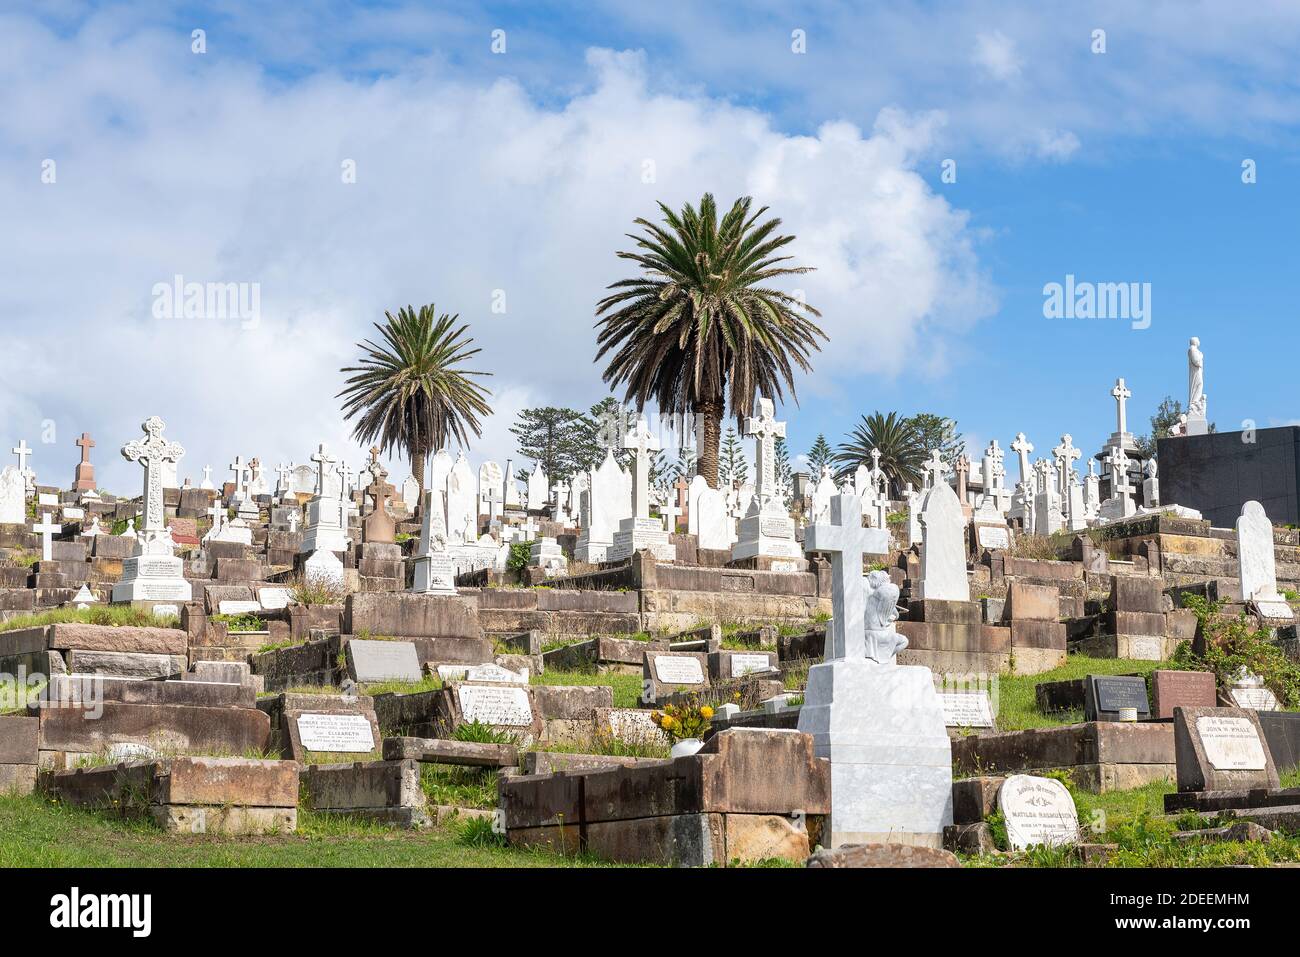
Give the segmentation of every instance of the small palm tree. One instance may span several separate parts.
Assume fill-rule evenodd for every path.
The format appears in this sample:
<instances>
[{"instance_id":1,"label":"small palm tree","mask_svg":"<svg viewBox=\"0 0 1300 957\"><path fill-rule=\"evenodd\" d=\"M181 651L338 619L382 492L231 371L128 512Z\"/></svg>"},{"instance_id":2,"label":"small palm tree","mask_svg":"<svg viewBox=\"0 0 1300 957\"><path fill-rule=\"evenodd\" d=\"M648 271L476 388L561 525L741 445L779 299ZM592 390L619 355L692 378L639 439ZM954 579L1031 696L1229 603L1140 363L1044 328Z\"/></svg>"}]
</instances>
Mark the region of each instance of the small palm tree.
<instances>
[{"instance_id":1,"label":"small palm tree","mask_svg":"<svg viewBox=\"0 0 1300 957\"><path fill-rule=\"evenodd\" d=\"M341 369L343 373L352 373L338 397L344 399L343 409L346 420L359 416L352 435L363 444L378 442L386 453L396 448L408 457L423 500L426 457L454 440L464 448L469 435L481 436L480 416L490 415L489 391L473 379L492 373L467 370L462 364L482 350L471 347L474 340L466 335L467 325L455 326L459 316L437 315L433 304L416 311L410 305L394 315L386 311L384 324L375 323L383 344L367 340L357 344L363 355L359 365Z\"/></svg>"},{"instance_id":2,"label":"small palm tree","mask_svg":"<svg viewBox=\"0 0 1300 957\"><path fill-rule=\"evenodd\" d=\"M891 497L895 497L908 482L919 487L922 482L921 470L927 457L921 434L910 422L892 411L886 415L876 412L864 417L840 445L834 457L834 463L838 467L837 482L853 473L859 465L872 466L872 449L878 449L880 453L880 468L891 482Z\"/></svg>"},{"instance_id":3,"label":"small palm tree","mask_svg":"<svg viewBox=\"0 0 1300 957\"><path fill-rule=\"evenodd\" d=\"M768 207L752 211L750 197L739 198L719 222L713 195L704 194L698 211L687 203L679 215L660 202L663 225L637 218L642 234L628 236L640 249L616 254L642 267L640 276L615 282L597 307L598 359L612 353L603 379L614 386L626 385L626 398L642 409L652 400L663 413L694 413L702 418L703 438L696 469L714 488L718 487L719 431L727 401L736 419L751 414L759 393L779 401L787 387L794 399L794 369L810 371L809 355L826 336L808 317L821 314L801 299L766 285L769 281L810 271L810 267L784 266L791 257L777 254L796 237L777 234L778 218L760 222Z\"/></svg>"}]
</instances>

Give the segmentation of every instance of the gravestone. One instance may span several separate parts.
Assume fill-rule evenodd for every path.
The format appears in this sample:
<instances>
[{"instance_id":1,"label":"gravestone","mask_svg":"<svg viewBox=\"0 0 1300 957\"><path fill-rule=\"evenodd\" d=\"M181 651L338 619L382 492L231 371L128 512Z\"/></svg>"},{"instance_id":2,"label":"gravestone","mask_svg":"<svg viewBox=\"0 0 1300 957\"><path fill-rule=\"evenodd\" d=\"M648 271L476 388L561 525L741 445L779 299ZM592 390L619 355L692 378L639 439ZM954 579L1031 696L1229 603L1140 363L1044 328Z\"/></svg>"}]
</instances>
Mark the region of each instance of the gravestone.
<instances>
[{"instance_id":1,"label":"gravestone","mask_svg":"<svg viewBox=\"0 0 1300 957\"><path fill-rule=\"evenodd\" d=\"M323 753L369 753L378 749L380 745L372 719L365 714L338 712L331 713L309 712L299 712L289 718L296 726L298 740L305 751Z\"/></svg>"},{"instance_id":2,"label":"gravestone","mask_svg":"<svg viewBox=\"0 0 1300 957\"><path fill-rule=\"evenodd\" d=\"M416 647L414 642L359 639L353 638L345 646L345 659L349 676L358 683L389 681L419 682L423 676Z\"/></svg>"},{"instance_id":3,"label":"gravestone","mask_svg":"<svg viewBox=\"0 0 1300 957\"><path fill-rule=\"evenodd\" d=\"M343 563L333 551L320 550L315 552L304 562L303 571L305 580L311 584L342 590L345 586L346 580Z\"/></svg>"},{"instance_id":4,"label":"gravestone","mask_svg":"<svg viewBox=\"0 0 1300 957\"><path fill-rule=\"evenodd\" d=\"M1265 685L1262 677L1250 673L1243 667L1229 690L1229 697L1237 707L1259 711L1279 711L1280 705L1275 695Z\"/></svg>"},{"instance_id":5,"label":"gravestone","mask_svg":"<svg viewBox=\"0 0 1300 957\"><path fill-rule=\"evenodd\" d=\"M462 451L447 474L446 483L446 509L447 539L451 544L476 543L478 536L478 517L474 476Z\"/></svg>"},{"instance_id":6,"label":"gravestone","mask_svg":"<svg viewBox=\"0 0 1300 957\"><path fill-rule=\"evenodd\" d=\"M165 469L169 463L172 467L185 453L181 444L162 438L165 423L155 415L141 424L146 437L128 442L121 450L124 459L140 464L144 470L143 525L136 533L136 541L131 557L124 560L122 579L112 588L113 603L140 601L186 602L192 598L192 587L184 577L184 562L173 554L173 543L165 523L164 498Z\"/></svg>"},{"instance_id":7,"label":"gravestone","mask_svg":"<svg viewBox=\"0 0 1300 957\"><path fill-rule=\"evenodd\" d=\"M1176 707L1214 707L1217 702L1216 680L1213 673L1166 670L1157 670L1152 673L1153 716L1158 719L1172 719Z\"/></svg>"},{"instance_id":8,"label":"gravestone","mask_svg":"<svg viewBox=\"0 0 1300 957\"><path fill-rule=\"evenodd\" d=\"M946 726L960 728L993 728L995 724L990 697L986 691L942 691L938 692Z\"/></svg>"},{"instance_id":9,"label":"gravestone","mask_svg":"<svg viewBox=\"0 0 1300 957\"><path fill-rule=\"evenodd\" d=\"M497 683L479 684L452 682L447 693L451 694L453 714L463 723L475 722L516 733L524 744L541 732L541 723L534 712L530 689L522 686Z\"/></svg>"},{"instance_id":10,"label":"gravestone","mask_svg":"<svg viewBox=\"0 0 1300 957\"><path fill-rule=\"evenodd\" d=\"M302 554L329 552L340 553L347 550L347 538L343 519L342 484L334 467L337 460L330 454L326 445L322 442L310 458L317 467L316 492L307 505L307 520L299 550Z\"/></svg>"},{"instance_id":11,"label":"gravestone","mask_svg":"<svg viewBox=\"0 0 1300 957\"><path fill-rule=\"evenodd\" d=\"M1085 702L1084 715L1086 721L1119 721L1121 708L1135 708L1139 720L1150 718L1150 710L1145 679L1137 676L1090 676L1085 677Z\"/></svg>"},{"instance_id":12,"label":"gravestone","mask_svg":"<svg viewBox=\"0 0 1300 957\"><path fill-rule=\"evenodd\" d=\"M448 537L445 525L444 497L442 492L435 490L426 491L422 514L421 534L414 563L412 592L426 594L456 595L454 568L448 546Z\"/></svg>"},{"instance_id":13,"label":"gravestone","mask_svg":"<svg viewBox=\"0 0 1300 957\"><path fill-rule=\"evenodd\" d=\"M920 582L917 591L917 599L969 602L970 598L969 585L966 569L966 552L963 533L965 521L961 505L954 491L945 482L936 479L934 486L926 496L920 514L922 542Z\"/></svg>"},{"instance_id":14,"label":"gravestone","mask_svg":"<svg viewBox=\"0 0 1300 957\"><path fill-rule=\"evenodd\" d=\"M702 691L710 686L708 674L708 655L704 653L675 653L646 651L643 661L643 703L652 704L663 696L680 690L693 691Z\"/></svg>"},{"instance_id":15,"label":"gravestone","mask_svg":"<svg viewBox=\"0 0 1300 957\"><path fill-rule=\"evenodd\" d=\"M613 541L614 531L622 520L632 514L630 479L618 464L610 447L601 465L590 474L584 525L578 538L575 554L576 560L594 563L603 562Z\"/></svg>"},{"instance_id":16,"label":"gravestone","mask_svg":"<svg viewBox=\"0 0 1300 957\"><path fill-rule=\"evenodd\" d=\"M795 571L803 569L802 552L795 538L794 523L783 504L777 487L775 445L776 439L785 437L786 423L775 421L773 401L763 396L758 401L758 415L746 418L744 435L754 437L757 480L754 495L739 524L738 539L732 551L733 560L752 558L772 558L771 571ZM856 477L865 485L869 480L865 467L859 467L861 475ZM860 485L857 491L860 497L865 489Z\"/></svg>"},{"instance_id":17,"label":"gravestone","mask_svg":"<svg viewBox=\"0 0 1300 957\"><path fill-rule=\"evenodd\" d=\"M1264 618L1290 620L1293 616L1290 607L1277 590L1273 527L1261 504L1256 501L1247 501L1236 524L1241 592L1243 600L1253 603Z\"/></svg>"},{"instance_id":18,"label":"gravestone","mask_svg":"<svg viewBox=\"0 0 1300 957\"><path fill-rule=\"evenodd\" d=\"M1012 850L1023 850L1033 846L1058 846L1077 843L1079 835L1079 825L1076 806L1068 790L1059 780L1028 775L1011 775L1003 782L998 793L998 805L1004 816L1009 844Z\"/></svg>"},{"instance_id":19,"label":"gravestone","mask_svg":"<svg viewBox=\"0 0 1300 957\"><path fill-rule=\"evenodd\" d=\"M1256 713L1250 710L1235 708L1193 708L1179 707L1174 714L1175 749L1178 791L1185 792L1278 788L1280 780Z\"/></svg>"},{"instance_id":20,"label":"gravestone","mask_svg":"<svg viewBox=\"0 0 1300 957\"><path fill-rule=\"evenodd\" d=\"M722 490L711 488L703 476L697 475L691 480L688 491L688 531L697 536L697 547L701 549L722 550L730 548L734 539L733 524L726 507L726 495Z\"/></svg>"},{"instance_id":21,"label":"gravestone","mask_svg":"<svg viewBox=\"0 0 1300 957\"><path fill-rule=\"evenodd\" d=\"M0 524L24 524L26 520L26 482L21 470L12 465L0 470Z\"/></svg>"},{"instance_id":22,"label":"gravestone","mask_svg":"<svg viewBox=\"0 0 1300 957\"><path fill-rule=\"evenodd\" d=\"M813 736L815 755L831 760L831 815L822 837L826 847L865 843L902 843L941 848L944 828L952 822L952 748L930 668L897 665L896 653L907 645L895 628L899 590L884 572L873 572L863 580L862 565L866 532L861 523L861 500L855 495L838 495L828 503L829 523L810 526L805 533L806 548L830 554L833 615L826 629L825 660L809 669L804 701L798 715L798 730Z\"/></svg>"},{"instance_id":23,"label":"gravestone","mask_svg":"<svg viewBox=\"0 0 1300 957\"><path fill-rule=\"evenodd\" d=\"M371 448L372 460L369 469L372 479L365 493L372 503L372 510L363 521L363 541L367 543L390 544L395 541L395 523L387 508L392 493L386 482L388 473L378 461L378 448Z\"/></svg>"},{"instance_id":24,"label":"gravestone","mask_svg":"<svg viewBox=\"0 0 1300 957\"><path fill-rule=\"evenodd\" d=\"M93 491L96 487L96 482L93 465L89 459L89 450L96 445L87 432L83 432L81 436L75 443L80 449L80 460L75 469L73 488L76 491Z\"/></svg>"},{"instance_id":25,"label":"gravestone","mask_svg":"<svg viewBox=\"0 0 1300 957\"><path fill-rule=\"evenodd\" d=\"M527 482L527 508L531 511L540 511L546 506L549 492L549 483L545 472L540 462L537 462L533 471L529 474Z\"/></svg>"}]
</instances>

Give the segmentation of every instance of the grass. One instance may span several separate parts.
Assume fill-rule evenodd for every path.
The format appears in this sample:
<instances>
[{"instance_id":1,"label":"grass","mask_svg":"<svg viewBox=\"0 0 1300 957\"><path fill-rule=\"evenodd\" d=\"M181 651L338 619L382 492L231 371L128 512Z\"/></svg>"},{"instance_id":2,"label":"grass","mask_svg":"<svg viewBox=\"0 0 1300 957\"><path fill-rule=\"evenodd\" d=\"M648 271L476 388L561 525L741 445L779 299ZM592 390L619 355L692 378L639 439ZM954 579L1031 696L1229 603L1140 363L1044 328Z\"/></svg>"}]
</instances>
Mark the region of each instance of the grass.
<instances>
[{"instance_id":1,"label":"grass","mask_svg":"<svg viewBox=\"0 0 1300 957\"><path fill-rule=\"evenodd\" d=\"M14 617L0 623L0 632L63 623L77 623L123 627L179 627L179 619L175 617L156 617L150 611L125 605L102 605L84 609L62 608L39 613Z\"/></svg>"},{"instance_id":2,"label":"grass","mask_svg":"<svg viewBox=\"0 0 1300 957\"><path fill-rule=\"evenodd\" d=\"M395 680L362 684L360 688L361 692L372 696L387 693L410 694L440 690L443 686L442 680L436 674L425 677L417 682Z\"/></svg>"},{"instance_id":3,"label":"grass","mask_svg":"<svg viewBox=\"0 0 1300 957\"><path fill-rule=\"evenodd\" d=\"M1055 726L1083 721L1082 710L1066 711L1045 715L1038 711L1036 700L1036 685L1047 682L1082 678L1088 675L1147 674L1156 669L1171 667L1169 663L1093 657L1071 654L1064 665L1051 671L1033 675L1003 675L999 677L996 723L997 730L1004 731Z\"/></svg>"},{"instance_id":4,"label":"grass","mask_svg":"<svg viewBox=\"0 0 1300 957\"><path fill-rule=\"evenodd\" d=\"M430 803L478 809L489 809L497 807L498 801L496 769L476 767L427 764L421 763L420 768L420 784Z\"/></svg>"},{"instance_id":5,"label":"grass","mask_svg":"<svg viewBox=\"0 0 1300 957\"><path fill-rule=\"evenodd\" d=\"M94 811L56 804L40 797L0 795L0 867L526 867L615 866L595 859L466 842L463 822L455 821L420 832L403 831L372 822L299 810L297 834L280 836L230 837L167 834L148 821L113 819Z\"/></svg>"},{"instance_id":6,"label":"grass","mask_svg":"<svg viewBox=\"0 0 1300 957\"><path fill-rule=\"evenodd\" d=\"M613 706L620 708L634 708L638 706L642 688L642 677L638 674L600 673L594 671L556 671L548 670L544 674L530 676L530 685L607 685L613 688Z\"/></svg>"}]
</instances>

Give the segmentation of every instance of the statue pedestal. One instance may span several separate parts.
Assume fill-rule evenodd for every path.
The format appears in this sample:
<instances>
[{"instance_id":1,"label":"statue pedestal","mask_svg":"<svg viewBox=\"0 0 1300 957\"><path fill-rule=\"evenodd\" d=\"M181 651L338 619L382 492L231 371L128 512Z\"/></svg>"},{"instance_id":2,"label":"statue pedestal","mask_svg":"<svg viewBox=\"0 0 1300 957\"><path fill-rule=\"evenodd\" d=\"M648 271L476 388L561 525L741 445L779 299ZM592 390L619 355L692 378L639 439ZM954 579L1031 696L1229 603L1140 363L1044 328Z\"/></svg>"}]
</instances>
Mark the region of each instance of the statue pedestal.
<instances>
[{"instance_id":1,"label":"statue pedestal","mask_svg":"<svg viewBox=\"0 0 1300 957\"><path fill-rule=\"evenodd\" d=\"M1198 416L1189 415L1186 421L1186 435L1201 435L1208 434L1208 421L1204 415Z\"/></svg>"},{"instance_id":2,"label":"statue pedestal","mask_svg":"<svg viewBox=\"0 0 1300 957\"><path fill-rule=\"evenodd\" d=\"M837 659L811 667L797 729L813 736L816 755L831 761L831 816L822 844L830 848L852 843L899 843L942 848L943 828L952 823L951 747L930 668L877 663L867 659Z\"/></svg>"}]
</instances>

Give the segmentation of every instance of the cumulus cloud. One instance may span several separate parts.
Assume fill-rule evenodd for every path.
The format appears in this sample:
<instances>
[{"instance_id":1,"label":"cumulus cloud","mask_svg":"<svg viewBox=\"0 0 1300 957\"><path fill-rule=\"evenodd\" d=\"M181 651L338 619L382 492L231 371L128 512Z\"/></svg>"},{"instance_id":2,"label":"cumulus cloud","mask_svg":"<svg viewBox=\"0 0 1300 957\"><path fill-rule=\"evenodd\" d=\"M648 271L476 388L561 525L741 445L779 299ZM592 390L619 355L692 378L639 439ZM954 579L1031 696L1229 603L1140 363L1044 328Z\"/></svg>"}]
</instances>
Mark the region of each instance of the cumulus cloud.
<instances>
[{"instance_id":1,"label":"cumulus cloud","mask_svg":"<svg viewBox=\"0 0 1300 957\"><path fill-rule=\"evenodd\" d=\"M809 135L788 135L763 112L702 95L658 93L646 79L652 65L639 53L592 50L583 86L560 101L535 97L520 81L467 79L433 60L412 60L377 78L315 72L290 81L228 56L194 57L174 33L104 26L59 34L11 17L0 74L10 108L0 112L0 203L10 227L0 233L0 313L19 372L0 381L0 409L14 442L57 422L57 444L39 448L33 464L43 479L69 481L80 430L95 433L101 485L134 493L141 475L115 454L147 415L160 414L189 452L179 471L198 480L206 462L220 478L235 455L301 462L324 440L358 466L363 455L337 410L341 373L384 310L430 302L471 324L498 408L470 457L504 460L515 452L507 429L517 410L531 404L589 405L605 394L594 359L593 309L605 286L627 272L616 256L635 217L653 215L657 199L676 206L711 189L722 203L752 193L798 235L797 256L819 270L800 281L809 300L823 311L831 343L800 393L835 390L866 378L897 375L906 362L939 373L947 359L932 331L962 331L994 308L993 290L980 268L965 214L932 191L914 167L945 117L886 110L868 132L846 122L827 123ZM195 282L257 284L261 321L155 316L154 288L178 275ZM56 161L55 183L40 180L45 159Z\"/></svg>"},{"instance_id":2,"label":"cumulus cloud","mask_svg":"<svg viewBox=\"0 0 1300 957\"><path fill-rule=\"evenodd\" d=\"M997 81L1007 81L1020 76L1021 68L1014 41L998 29L987 32L981 32L976 35L973 57L976 64Z\"/></svg>"}]
</instances>

